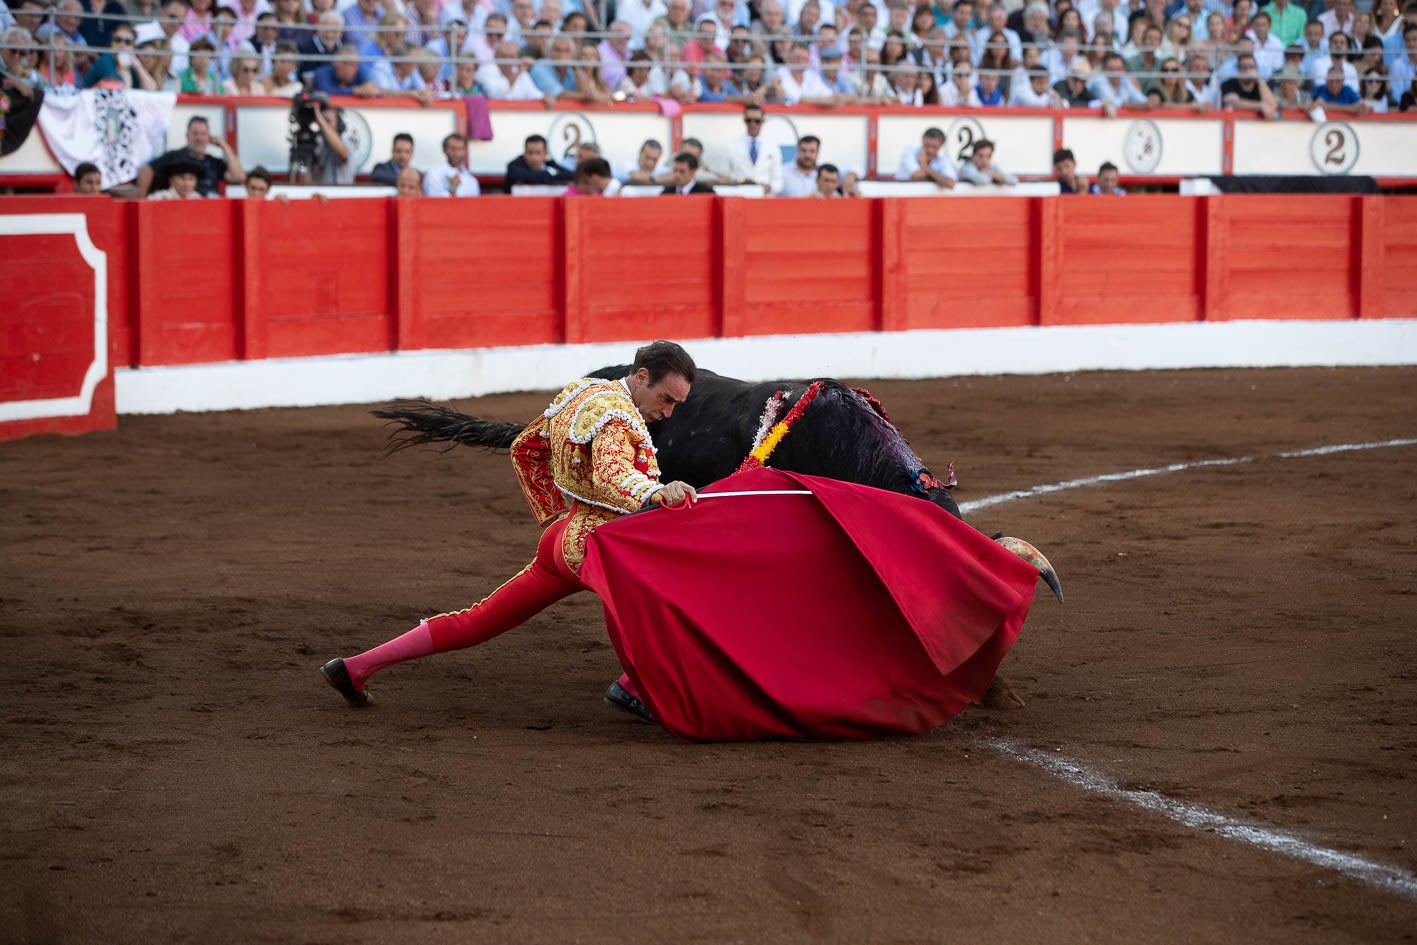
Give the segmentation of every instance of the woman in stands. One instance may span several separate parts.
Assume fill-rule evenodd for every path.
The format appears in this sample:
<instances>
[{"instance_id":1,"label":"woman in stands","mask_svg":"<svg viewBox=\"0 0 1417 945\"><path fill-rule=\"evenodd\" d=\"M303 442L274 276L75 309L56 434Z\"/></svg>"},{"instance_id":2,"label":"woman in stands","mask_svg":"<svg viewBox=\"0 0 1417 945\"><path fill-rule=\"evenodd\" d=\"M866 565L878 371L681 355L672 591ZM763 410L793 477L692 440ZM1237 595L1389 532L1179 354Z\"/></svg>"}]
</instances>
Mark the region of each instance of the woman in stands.
<instances>
[{"instance_id":1,"label":"woman in stands","mask_svg":"<svg viewBox=\"0 0 1417 945\"><path fill-rule=\"evenodd\" d=\"M282 41L277 43L272 60L271 73L262 79L267 95L288 98L292 98L303 89L303 85L296 71L298 49L292 44ZM436 81L437 62L433 61L433 77Z\"/></svg>"},{"instance_id":2,"label":"woman in stands","mask_svg":"<svg viewBox=\"0 0 1417 945\"><path fill-rule=\"evenodd\" d=\"M191 41L207 33L211 30L213 19L213 0L191 0L183 25L176 34L187 40Z\"/></svg>"},{"instance_id":3,"label":"woman in stands","mask_svg":"<svg viewBox=\"0 0 1417 945\"><path fill-rule=\"evenodd\" d=\"M881 50L881 65L888 70L904 62L909 59L907 42L903 33L891 31L886 34Z\"/></svg>"},{"instance_id":4,"label":"woman in stands","mask_svg":"<svg viewBox=\"0 0 1417 945\"><path fill-rule=\"evenodd\" d=\"M1361 84L1361 99L1369 108L1372 114L1384 114L1388 113L1389 99L1387 76L1380 67L1374 67L1363 74Z\"/></svg>"},{"instance_id":5,"label":"woman in stands","mask_svg":"<svg viewBox=\"0 0 1417 945\"><path fill-rule=\"evenodd\" d=\"M1233 46L1248 32L1250 21L1254 12L1252 0L1235 0L1231 14L1227 21L1226 41L1228 45Z\"/></svg>"},{"instance_id":6,"label":"woman in stands","mask_svg":"<svg viewBox=\"0 0 1417 945\"><path fill-rule=\"evenodd\" d=\"M1207 38L1193 43L1192 49L1204 52L1213 71L1229 57L1226 48L1229 25L1226 19L1219 11L1211 11L1206 17Z\"/></svg>"},{"instance_id":7,"label":"woman in stands","mask_svg":"<svg viewBox=\"0 0 1417 945\"><path fill-rule=\"evenodd\" d=\"M773 63L777 66L787 65L787 58L795 42L795 38L792 33L791 28L784 24L771 34L769 44L769 50Z\"/></svg>"},{"instance_id":8,"label":"woman in stands","mask_svg":"<svg viewBox=\"0 0 1417 945\"><path fill-rule=\"evenodd\" d=\"M579 58L581 64L575 68L578 90L585 96L587 101L604 105L610 104L614 101L612 92L602 75L602 60L596 46L588 40L580 49Z\"/></svg>"},{"instance_id":9,"label":"woman in stands","mask_svg":"<svg viewBox=\"0 0 1417 945\"><path fill-rule=\"evenodd\" d=\"M761 54L756 53L749 57L744 68L739 74L739 85L744 97L752 97L756 103L775 102L780 98L777 79L767 75L765 57Z\"/></svg>"},{"instance_id":10,"label":"woman in stands","mask_svg":"<svg viewBox=\"0 0 1417 945\"><path fill-rule=\"evenodd\" d=\"M138 61L153 79L159 91L177 91L177 79L170 74L171 56L166 38L155 38L144 41L137 46L135 53Z\"/></svg>"},{"instance_id":11,"label":"woman in stands","mask_svg":"<svg viewBox=\"0 0 1417 945\"><path fill-rule=\"evenodd\" d=\"M1365 75L1375 69L1383 71L1385 63L1384 47L1380 38L1375 35L1370 35L1361 42L1359 57L1354 66L1360 75Z\"/></svg>"},{"instance_id":12,"label":"woman in stands","mask_svg":"<svg viewBox=\"0 0 1417 945\"><path fill-rule=\"evenodd\" d=\"M941 104L950 107L981 107L982 103L974 87L973 68L967 63L956 63L952 68L950 84L942 89L940 95Z\"/></svg>"},{"instance_id":13,"label":"woman in stands","mask_svg":"<svg viewBox=\"0 0 1417 945\"><path fill-rule=\"evenodd\" d=\"M74 90L78 88L78 81L80 77L76 76L72 42L55 31L50 34L51 50L41 57L41 65L39 70L42 87L48 90Z\"/></svg>"},{"instance_id":14,"label":"woman in stands","mask_svg":"<svg viewBox=\"0 0 1417 945\"><path fill-rule=\"evenodd\" d=\"M1375 0L1372 9L1374 24L1374 33L1381 39L1385 41L1396 35L1400 35L1403 22L1399 0Z\"/></svg>"},{"instance_id":15,"label":"woman in stands","mask_svg":"<svg viewBox=\"0 0 1417 945\"><path fill-rule=\"evenodd\" d=\"M1414 76L1408 89L1404 91L1399 101L1398 112L1407 112L1417 110L1417 76Z\"/></svg>"},{"instance_id":16,"label":"woman in stands","mask_svg":"<svg viewBox=\"0 0 1417 945\"><path fill-rule=\"evenodd\" d=\"M258 78L261 68L259 56L244 52L239 52L232 57L231 71L233 75L222 82L222 94L236 96L263 96L268 94L265 84Z\"/></svg>"},{"instance_id":17,"label":"woman in stands","mask_svg":"<svg viewBox=\"0 0 1417 945\"><path fill-rule=\"evenodd\" d=\"M927 35L935 26L935 17L932 7L928 4L922 3L916 6L912 15L910 29L912 45L918 46L922 43Z\"/></svg>"},{"instance_id":18,"label":"woman in stands","mask_svg":"<svg viewBox=\"0 0 1417 945\"><path fill-rule=\"evenodd\" d=\"M1193 41L1193 31L1190 15L1182 13L1174 17L1167 23L1162 44L1158 52L1158 58L1174 57L1178 60L1183 61L1190 46Z\"/></svg>"},{"instance_id":19,"label":"woman in stands","mask_svg":"<svg viewBox=\"0 0 1417 945\"><path fill-rule=\"evenodd\" d=\"M933 71L923 67L919 71L920 94L923 106L940 106L939 88L936 84Z\"/></svg>"},{"instance_id":20,"label":"woman in stands","mask_svg":"<svg viewBox=\"0 0 1417 945\"><path fill-rule=\"evenodd\" d=\"M1018 65L1012 58L1006 36L1000 32L992 32L988 39L978 66L981 76L987 72L994 72L998 77L998 88L1006 101L1009 95L1011 75Z\"/></svg>"},{"instance_id":21,"label":"woman in stands","mask_svg":"<svg viewBox=\"0 0 1417 945\"><path fill-rule=\"evenodd\" d=\"M655 68L660 69L662 73L667 74L667 67L672 57L677 59L677 50L670 44L668 27L662 19L649 26L644 35L644 43L642 51L648 55L652 61Z\"/></svg>"},{"instance_id":22,"label":"woman in stands","mask_svg":"<svg viewBox=\"0 0 1417 945\"><path fill-rule=\"evenodd\" d=\"M308 37L309 31L299 28L308 24L302 0L274 0L273 5L278 25L277 42L289 42L297 46Z\"/></svg>"},{"instance_id":23,"label":"woman in stands","mask_svg":"<svg viewBox=\"0 0 1417 945\"><path fill-rule=\"evenodd\" d=\"M1055 35L1067 29L1075 30L1082 36L1088 35L1084 28L1080 12L1075 8L1068 6L1057 15L1058 25Z\"/></svg>"},{"instance_id":24,"label":"woman in stands","mask_svg":"<svg viewBox=\"0 0 1417 945\"><path fill-rule=\"evenodd\" d=\"M1147 96L1152 107L1163 108L1178 108L1195 109L1196 99L1187 86L1178 59L1169 56L1160 63L1160 74Z\"/></svg>"}]
</instances>

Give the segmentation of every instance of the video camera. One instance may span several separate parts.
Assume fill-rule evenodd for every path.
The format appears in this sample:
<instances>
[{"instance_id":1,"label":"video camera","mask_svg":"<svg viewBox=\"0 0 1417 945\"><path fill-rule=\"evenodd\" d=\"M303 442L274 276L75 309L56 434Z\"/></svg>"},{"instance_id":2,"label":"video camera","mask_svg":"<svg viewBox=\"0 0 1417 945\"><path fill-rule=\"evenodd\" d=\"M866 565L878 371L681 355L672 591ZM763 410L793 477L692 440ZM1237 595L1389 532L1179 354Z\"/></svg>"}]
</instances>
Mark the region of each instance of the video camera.
<instances>
[{"instance_id":1,"label":"video camera","mask_svg":"<svg viewBox=\"0 0 1417 945\"><path fill-rule=\"evenodd\" d=\"M316 119L316 106L327 107L331 104L328 95L319 91L302 91L294 96L289 116L289 128L288 141L290 145L289 164L291 182L308 181L316 163L318 148L322 138L319 124Z\"/></svg>"}]
</instances>

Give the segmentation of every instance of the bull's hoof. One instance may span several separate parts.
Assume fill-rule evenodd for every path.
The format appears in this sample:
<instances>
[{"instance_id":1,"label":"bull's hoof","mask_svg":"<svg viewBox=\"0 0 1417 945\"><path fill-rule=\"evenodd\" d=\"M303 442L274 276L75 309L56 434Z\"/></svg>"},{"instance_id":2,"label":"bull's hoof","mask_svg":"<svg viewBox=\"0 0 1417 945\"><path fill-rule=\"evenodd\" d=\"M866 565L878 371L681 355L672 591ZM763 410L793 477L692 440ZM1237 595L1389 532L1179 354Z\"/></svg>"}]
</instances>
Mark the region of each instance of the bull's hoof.
<instances>
[{"instance_id":1,"label":"bull's hoof","mask_svg":"<svg viewBox=\"0 0 1417 945\"><path fill-rule=\"evenodd\" d=\"M1036 548L1028 542L1018 538L1003 536L993 539L1003 547L1034 566L1039 571L1042 578L1048 585L1059 602L1063 602L1064 598L1059 578L1047 558Z\"/></svg>"},{"instance_id":2,"label":"bull's hoof","mask_svg":"<svg viewBox=\"0 0 1417 945\"><path fill-rule=\"evenodd\" d=\"M978 704L986 708L1004 710L1014 710L1024 708L1025 702L1002 676L996 675Z\"/></svg>"}]
</instances>

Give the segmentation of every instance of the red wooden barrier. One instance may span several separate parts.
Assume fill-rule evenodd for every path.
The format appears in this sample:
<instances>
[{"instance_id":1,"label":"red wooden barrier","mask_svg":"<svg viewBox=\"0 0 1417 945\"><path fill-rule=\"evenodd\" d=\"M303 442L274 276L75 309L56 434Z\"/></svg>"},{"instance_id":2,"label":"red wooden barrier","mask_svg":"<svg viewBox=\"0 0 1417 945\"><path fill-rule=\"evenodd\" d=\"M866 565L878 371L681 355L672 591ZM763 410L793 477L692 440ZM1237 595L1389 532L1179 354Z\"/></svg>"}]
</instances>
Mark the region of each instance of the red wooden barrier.
<instances>
[{"instance_id":1,"label":"red wooden barrier","mask_svg":"<svg viewBox=\"0 0 1417 945\"><path fill-rule=\"evenodd\" d=\"M1362 200L1364 226L1357 265L1362 275L1362 317L1417 317L1417 197L1367 197Z\"/></svg>"},{"instance_id":2,"label":"red wooden barrier","mask_svg":"<svg viewBox=\"0 0 1417 945\"><path fill-rule=\"evenodd\" d=\"M1196 198L1159 196L1131 196L1124 199L1061 199L1056 202L1059 212L1050 232L1046 226L1040 238L1053 248L1057 295L1041 324L1146 323L1200 320L1204 274L1199 271L1196 249L1201 232L1202 201Z\"/></svg>"},{"instance_id":3,"label":"red wooden barrier","mask_svg":"<svg viewBox=\"0 0 1417 945\"><path fill-rule=\"evenodd\" d=\"M565 199L566 342L572 343L630 340L658 337L697 338L718 335L718 201L709 197L677 198L668 197L618 200Z\"/></svg>"},{"instance_id":4,"label":"red wooden barrier","mask_svg":"<svg viewBox=\"0 0 1417 945\"><path fill-rule=\"evenodd\" d=\"M169 365L233 360L241 355L242 343L236 292L239 247L235 222L243 204L240 200L145 202L131 206L135 261L133 303L133 318L138 334L138 363L145 365Z\"/></svg>"},{"instance_id":5,"label":"red wooden barrier","mask_svg":"<svg viewBox=\"0 0 1417 945\"><path fill-rule=\"evenodd\" d=\"M474 200L415 198L389 201L396 218L398 345L402 348L456 348L554 343L562 340L561 289L562 255L558 198L487 197Z\"/></svg>"},{"instance_id":6,"label":"red wooden barrier","mask_svg":"<svg viewBox=\"0 0 1417 945\"><path fill-rule=\"evenodd\" d=\"M879 266L880 250L875 202L862 200L817 201L726 198L722 200L723 226L723 333L727 336L866 331L878 328Z\"/></svg>"},{"instance_id":7,"label":"red wooden barrier","mask_svg":"<svg viewBox=\"0 0 1417 945\"><path fill-rule=\"evenodd\" d=\"M1231 195L1224 198L1228 220L1227 252L1216 263L1226 266L1228 291L1227 315L1232 319L1344 319L1358 316L1357 248L1363 199L1349 196L1312 195L1300 197L1272 195Z\"/></svg>"},{"instance_id":8,"label":"red wooden barrier","mask_svg":"<svg viewBox=\"0 0 1417 945\"><path fill-rule=\"evenodd\" d=\"M74 433L115 427L113 367L128 361L127 266L127 225L125 208L106 199L61 197L0 201L0 355L0 440L39 433ZM108 330L100 332L100 317Z\"/></svg>"},{"instance_id":9,"label":"red wooden barrier","mask_svg":"<svg viewBox=\"0 0 1417 945\"><path fill-rule=\"evenodd\" d=\"M1036 323L1038 291L1038 229L1034 222L1041 202L1028 199L931 200L892 198L881 201L882 328L892 330L1017 326Z\"/></svg>"},{"instance_id":10,"label":"red wooden barrier","mask_svg":"<svg viewBox=\"0 0 1417 945\"><path fill-rule=\"evenodd\" d=\"M389 268L393 258L387 200L378 198L328 201L241 202L244 346L246 358L377 352L392 350L395 340Z\"/></svg>"}]
</instances>

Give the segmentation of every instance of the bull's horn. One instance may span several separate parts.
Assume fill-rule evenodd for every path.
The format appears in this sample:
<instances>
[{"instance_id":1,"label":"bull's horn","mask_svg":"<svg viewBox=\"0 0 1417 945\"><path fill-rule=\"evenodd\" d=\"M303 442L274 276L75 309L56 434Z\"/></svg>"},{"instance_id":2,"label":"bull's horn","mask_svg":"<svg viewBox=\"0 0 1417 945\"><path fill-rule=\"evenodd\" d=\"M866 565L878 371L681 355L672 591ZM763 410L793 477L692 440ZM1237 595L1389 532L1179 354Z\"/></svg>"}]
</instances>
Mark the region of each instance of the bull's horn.
<instances>
[{"instance_id":1,"label":"bull's horn","mask_svg":"<svg viewBox=\"0 0 1417 945\"><path fill-rule=\"evenodd\" d=\"M1018 538L1002 536L995 539L1001 546L1033 565L1037 569L1060 603L1064 600L1063 594L1058 576L1048 560L1038 549L1028 542Z\"/></svg>"}]
</instances>

